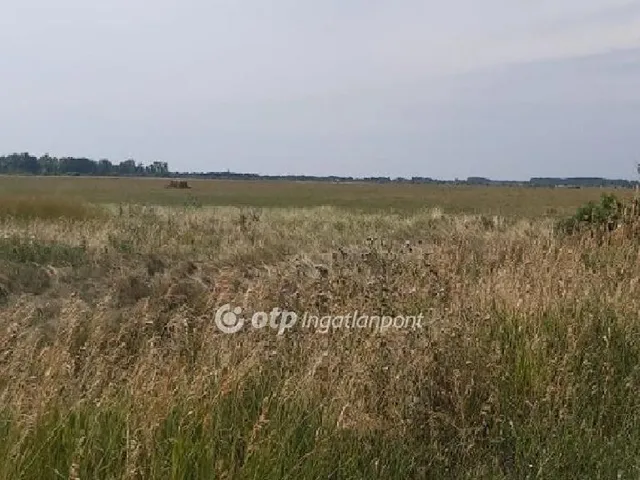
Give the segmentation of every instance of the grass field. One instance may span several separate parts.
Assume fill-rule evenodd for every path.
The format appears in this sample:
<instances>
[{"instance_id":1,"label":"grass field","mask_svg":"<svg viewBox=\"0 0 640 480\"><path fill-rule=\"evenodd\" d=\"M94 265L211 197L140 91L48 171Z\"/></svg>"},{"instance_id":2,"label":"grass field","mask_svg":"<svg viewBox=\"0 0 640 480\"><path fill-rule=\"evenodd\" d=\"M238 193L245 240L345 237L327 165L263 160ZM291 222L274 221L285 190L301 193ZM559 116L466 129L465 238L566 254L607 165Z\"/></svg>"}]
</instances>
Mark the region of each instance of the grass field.
<instances>
[{"instance_id":1,"label":"grass field","mask_svg":"<svg viewBox=\"0 0 640 480\"><path fill-rule=\"evenodd\" d=\"M162 180L4 178L0 185L0 479L111 479L296 478L573 479L577 478L634 479L640 477L640 244L629 232L560 236L554 230L555 217L601 195L601 190L554 190L194 181L189 192L166 190ZM276 307L321 316L358 312L384 316L424 314L423 329L330 329L326 333L297 324L280 336L270 327L225 334L216 326L215 313L225 303L242 307L247 314Z\"/></svg>"},{"instance_id":2,"label":"grass field","mask_svg":"<svg viewBox=\"0 0 640 480\"><path fill-rule=\"evenodd\" d=\"M165 189L169 181L162 179L59 177L0 177L0 196L25 195L55 196L105 204L129 203L171 206L205 205L212 206L303 207L332 206L371 212L377 211L414 212L421 209L438 207L449 213L470 213L512 216L536 216L572 213L577 207L590 200L597 200L601 193L613 191L622 197L631 197L632 191L590 188L584 189L448 186L356 183L340 184L306 182L189 180L192 189L187 191Z\"/></svg>"}]
</instances>

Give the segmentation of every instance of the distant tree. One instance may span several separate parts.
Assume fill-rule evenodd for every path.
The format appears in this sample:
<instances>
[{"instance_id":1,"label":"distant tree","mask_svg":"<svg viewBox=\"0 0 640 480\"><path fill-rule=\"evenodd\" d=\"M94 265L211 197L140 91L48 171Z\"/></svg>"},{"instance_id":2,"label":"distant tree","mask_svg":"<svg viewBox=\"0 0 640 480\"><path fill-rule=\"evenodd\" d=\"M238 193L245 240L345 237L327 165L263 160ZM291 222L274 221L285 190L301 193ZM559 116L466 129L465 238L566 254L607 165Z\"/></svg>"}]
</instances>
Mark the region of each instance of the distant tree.
<instances>
[{"instance_id":1,"label":"distant tree","mask_svg":"<svg viewBox=\"0 0 640 480\"><path fill-rule=\"evenodd\" d=\"M88 175L92 175L96 173L97 169L97 164L93 161L86 158L80 158L66 157L60 159L60 169L62 173L69 174Z\"/></svg>"},{"instance_id":2,"label":"distant tree","mask_svg":"<svg viewBox=\"0 0 640 480\"><path fill-rule=\"evenodd\" d=\"M118 167L118 173L122 175L135 175L136 171L136 164L134 160L132 159L128 159L128 160L121 162Z\"/></svg>"},{"instance_id":3,"label":"distant tree","mask_svg":"<svg viewBox=\"0 0 640 480\"><path fill-rule=\"evenodd\" d=\"M39 173L43 175L57 175L59 172L59 162L57 158L52 157L47 153L38 159L39 167Z\"/></svg>"},{"instance_id":4,"label":"distant tree","mask_svg":"<svg viewBox=\"0 0 640 480\"><path fill-rule=\"evenodd\" d=\"M59 159L46 154L38 158L26 153L14 153L4 156L0 156L0 174L79 175L137 175L142 176L151 175L155 176L170 175L168 163L156 161L147 167L141 163L137 164L132 158L115 165L107 159L102 159L97 162L88 158L64 157Z\"/></svg>"},{"instance_id":5,"label":"distant tree","mask_svg":"<svg viewBox=\"0 0 640 480\"><path fill-rule=\"evenodd\" d=\"M96 171L98 175L106 176L107 175L112 175L114 172L114 167L112 163L107 159L101 159L98 163Z\"/></svg>"}]
</instances>

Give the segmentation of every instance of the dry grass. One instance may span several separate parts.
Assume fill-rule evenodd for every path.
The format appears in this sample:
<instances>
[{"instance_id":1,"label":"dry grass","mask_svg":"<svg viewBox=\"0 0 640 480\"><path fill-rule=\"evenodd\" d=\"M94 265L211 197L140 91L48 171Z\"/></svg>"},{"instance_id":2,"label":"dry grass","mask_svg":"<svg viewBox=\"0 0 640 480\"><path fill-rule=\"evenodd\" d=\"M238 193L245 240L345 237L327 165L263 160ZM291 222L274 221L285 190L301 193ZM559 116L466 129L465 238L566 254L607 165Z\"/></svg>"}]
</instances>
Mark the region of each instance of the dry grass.
<instances>
[{"instance_id":1,"label":"dry grass","mask_svg":"<svg viewBox=\"0 0 640 480\"><path fill-rule=\"evenodd\" d=\"M94 217L99 217L103 213L101 209L81 199L55 195L44 196L40 195L2 195L0 198L0 219L27 220L39 219L58 220L83 220Z\"/></svg>"},{"instance_id":2,"label":"dry grass","mask_svg":"<svg viewBox=\"0 0 640 480\"><path fill-rule=\"evenodd\" d=\"M280 208L331 206L368 212L392 211L398 213L414 213L425 208L441 208L448 213L460 213L528 217L566 215L590 200L598 201L601 193L614 191L596 188L572 189L451 186L355 183L345 184L281 181L241 181L189 180L190 190L167 189L167 179L140 178L38 177L0 177L0 204L8 197L29 192L33 195L83 199L88 202L106 204L128 203L173 206L224 206ZM627 198L633 194L631 190L615 190L617 195Z\"/></svg>"},{"instance_id":3,"label":"dry grass","mask_svg":"<svg viewBox=\"0 0 640 480\"><path fill-rule=\"evenodd\" d=\"M0 298L4 298L0 321L0 478L633 478L640 475L640 326L639 241L615 235L603 243L587 237L559 238L552 233L553 220L445 214L437 210L422 210L412 214L362 213L327 207L306 209L143 207L113 207L107 217L70 220L0 218L0 235L10 247L0 249ZM425 314L428 323L423 331L387 331L342 330L321 334L295 328L281 337L266 329L223 335L213 325L214 310L229 301L250 311L279 307L319 314L345 314L355 310L376 314ZM42 279L31 291L24 268Z\"/></svg>"}]
</instances>

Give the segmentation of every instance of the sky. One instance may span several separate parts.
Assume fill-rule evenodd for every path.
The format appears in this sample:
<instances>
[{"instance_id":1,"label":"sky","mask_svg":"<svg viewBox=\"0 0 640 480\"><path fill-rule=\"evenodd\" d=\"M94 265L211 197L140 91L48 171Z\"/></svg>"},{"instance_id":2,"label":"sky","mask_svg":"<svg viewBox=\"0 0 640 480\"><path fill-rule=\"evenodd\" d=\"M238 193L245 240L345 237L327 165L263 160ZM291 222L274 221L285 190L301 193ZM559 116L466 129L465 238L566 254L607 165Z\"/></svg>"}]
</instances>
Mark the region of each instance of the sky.
<instances>
[{"instance_id":1,"label":"sky","mask_svg":"<svg viewBox=\"0 0 640 480\"><path fill-rule=\"evenodd\" d=\"M498 179L527 179L533 176L603 176L613 178L634 178L640 157L640 1L618 0L383 0L109 0L1 0L0 5L0 154L19 152L146 162L166 161L173 171L226 171L283 174L456 178L482 176Z\"/></svg>"}]
</instances>

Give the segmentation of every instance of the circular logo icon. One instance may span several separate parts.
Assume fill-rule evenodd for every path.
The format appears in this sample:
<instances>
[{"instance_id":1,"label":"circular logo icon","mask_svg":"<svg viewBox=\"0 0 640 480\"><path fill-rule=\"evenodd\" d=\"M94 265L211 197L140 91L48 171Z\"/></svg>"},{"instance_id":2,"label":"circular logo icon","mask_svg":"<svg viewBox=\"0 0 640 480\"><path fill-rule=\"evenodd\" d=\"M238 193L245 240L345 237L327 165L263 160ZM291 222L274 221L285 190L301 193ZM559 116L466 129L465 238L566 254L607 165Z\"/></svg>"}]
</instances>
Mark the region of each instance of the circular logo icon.
<instances>
[{"instance_id":1,"label":"circular logo icon","mask_svg":"<svg viewBox=\"0 0 640 480\"><path fill-rule=\"evenodd\" d=\"M239 332L244 327L244 319L239 316L242 312L242 308L238 307L232 308L230 304L226 304L218 309L215 316L215 324L220 331L226 334L231 334Z\"/></svg>"}]
</instances>

